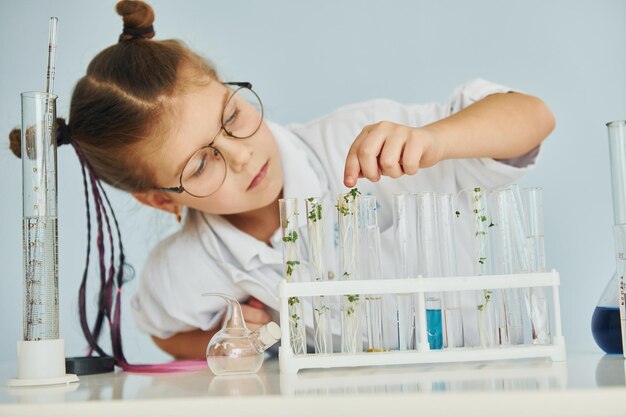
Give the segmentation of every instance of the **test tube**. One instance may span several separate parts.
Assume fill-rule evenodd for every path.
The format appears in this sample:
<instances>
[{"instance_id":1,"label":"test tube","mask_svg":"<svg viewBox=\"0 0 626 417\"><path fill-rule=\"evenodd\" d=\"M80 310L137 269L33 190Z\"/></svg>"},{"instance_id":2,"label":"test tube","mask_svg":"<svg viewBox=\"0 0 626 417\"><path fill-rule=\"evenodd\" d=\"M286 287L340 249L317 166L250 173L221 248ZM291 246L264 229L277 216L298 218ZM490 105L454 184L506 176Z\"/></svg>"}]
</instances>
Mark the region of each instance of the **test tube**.
<instances>
[{"instance_id":1,"label":"test tube","mask_svg":"<svg viewBox=\"0 0 626 417\"><path fill-rule=\"evenodd\" d=\"M420 274L424 277L440 277L440 266L439 245L437 231L436 200L434 192L416 193L417 223L418 245L418 262ZM431 350L443 349L443 336L441 302L441 297L440 293L428 293L425 295L428 342Z\"/></svg>"},{"instance_id":2,"label":"test tube","mask_svg":"<svg viewBox=\"0 0 626 417\"><path fill-rule=\"evenodd\" d=\"M523 198L526 215L526 241L528 249L529 263L529 272L546 272L546 265L544 239L543 214L543 189L536 187L523 189ZM546 344L550 343L550 329L548 304L546 294L546 288L542 287L536 287L525 290L525 295L531 299L525 303L529 309L529 316L531 321L532 331L532 339L534 344Z\"/></svg>"},{"instance_id":3,"label":"test tube","mask_svg":"<svg viewBox=\"0 0 626 417\"><path fill-rule=\"evenodd\" d=\"M416 278L418 276L417 269L417 237L415 196L408 193L394 194L394 213L393 217L394 239L395 274L398 279ZM398 308L397 313L398 341L399 350L410 350L415 348L415 323L414 300L412 294L397 294L397 301Z\"/></svg>"},{"instance_id":4,"label":"test tube","mask_svg":"<svg viewBox=\"0 0 626 417\"><path fill-rule=\"evenodd\" d=\"M512 274L528 272L528 257L526 249L526 236L524 230L525 219L522 208L519 190L514 184L505 188L497 189L492 192L491 196L493 211L493 221L495 225L493 232L494 240L493 250L494 264L494 273L499 274ZM523 325L520 290L513 288L504 289L504 309L506 321L506 338L501 338L501 344L519 345L524 343Z\"/></svg>"},{"instance_id":5,"label":"test tube","mask_svg":"<svg viewBox=\"0 0 626 417\"><path fill-rule=\"evenodd\" d=\"M436 203L437 221L440 251L440 267L441 275L445 277L452 277L457 275L457 270L454 225L454 203L452 194L443 193L436 195ZM444 292L443 299L443 326L444 346L450 348L463 347L464 343L463 327L460 292Z\"/></svg>"},{"instance_id":6,"label":"test tube","mask_svg":"<svg viewBox=\"0 0 626 417\"><path fill-rule=\"evenodd\" d=\"M358 217L359 205L358 201L360 193L355 188L348 193L339 195L337 206L338 214L339 241L340 253L340 271L342 280L351 280L358 279L359 267L359 232ZM341 352L346 353L362 352L363 348L361 329L361 300L359 294L346 294L341 297Z\"/></svg>"},{"instance_id":7,"label":"test tube","mask_svg":"<svg viewBox=\"0 0 626 417\"><path fill-rule=\"evenodd\" d=\"M472 198L472 209L475 241L473 263L474 276L487 275L490 273L489 268L492 262L488 257L490 243L488 233L493 224L487 209L487 198L480 186L473 189ZM498 334L504 331L504 324L499 325L496 321L496 298L494 293L501 292L489 289L477 290L478 327L480 339L482 347L494 347L498 345L499 341Z\"/></svg>"},{"instance_id":8,"label":"test tube","mask_svg":"<svg viewBox=\"0 0 626 417\"><path fill-rule=\"evenodd\" d=\"M298 202L296 198L279 199L280 220L282 233L283 249L284 277L287 282L302 282L301 259L299 240ZM291 297L288 299L289 313L290 345L294 354L306 354L306 336L303 315L303 308L302 303L299 297Z\"/></svg>"},{"instance_id":9,"label":"test tube","mask_svg":"<svg viewBox=\"0 0 626 417\"><path fill-rule=\"evenodd\" d=\"M362 279L371 280L379 280L383 278L382 273L380 238L380 233L377 220L376 197L372 195L360 196L360 212L361 254ZM367 352L379 352L388 350L384 321L384 307L383 296L376 294L366 294L365 299L367 337Z\"/></svg>"},{"instance_id":10,"label":"test tube","mask_svg":"<svg viewBox=\"0 0 626 417\"><path fill-rule=\"evenodd\" d=\"M309 261L313 281L326 281L324 247L324 218L326 214L323 199L316 197L311 197L306 200L307 222L309 238ZM329 300L324 296L315 296L313 300L314 332L315 353L332 353L332 329L331 308Z\"/></svg>"}]
</instances>

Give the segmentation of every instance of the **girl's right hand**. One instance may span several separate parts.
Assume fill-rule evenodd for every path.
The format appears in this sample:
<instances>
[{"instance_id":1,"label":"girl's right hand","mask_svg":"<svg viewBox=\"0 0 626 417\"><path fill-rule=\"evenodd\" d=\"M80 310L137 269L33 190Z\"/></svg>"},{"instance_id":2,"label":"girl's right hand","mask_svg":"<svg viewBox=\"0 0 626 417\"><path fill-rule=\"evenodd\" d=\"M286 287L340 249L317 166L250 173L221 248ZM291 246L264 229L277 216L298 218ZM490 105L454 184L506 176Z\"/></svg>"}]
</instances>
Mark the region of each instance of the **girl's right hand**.
<instances>
[{"instance_id":1,"label":"girl's right hand","mask_svg":"<svg viewBox=\"0 0 626 417\"><path fill-rule=\"evenodd\" d=\"M251 331L255 330L271 321L271 317L265 308L265 305L255 298L251 297L246 303L241 305L243 315L247 326Z\"/></svg>"}]
</instances>

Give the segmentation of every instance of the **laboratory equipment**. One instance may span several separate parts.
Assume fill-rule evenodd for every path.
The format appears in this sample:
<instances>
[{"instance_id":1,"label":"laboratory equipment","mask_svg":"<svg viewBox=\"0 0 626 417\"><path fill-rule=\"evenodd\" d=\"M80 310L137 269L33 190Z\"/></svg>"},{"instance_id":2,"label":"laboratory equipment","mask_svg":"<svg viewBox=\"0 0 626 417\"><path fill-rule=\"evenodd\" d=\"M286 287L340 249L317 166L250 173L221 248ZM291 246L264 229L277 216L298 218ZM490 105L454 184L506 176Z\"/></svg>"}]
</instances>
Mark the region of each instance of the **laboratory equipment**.
<instances>
[{"instance_id":1,"label":"laboratory equipment","mask_svg":"<svg viewBox=\"0 0 626 417\"><path fill-rule=\"evenodd\" d=\"M526 238L529 260L528 259L529 272L546 272L546 265L544 239L543 214L543 189L536 187L522 189L523 199L526 216ZM538 287L534 288L525 289L525 296L530 298L526 304L529 309L529 315L531 322L533 343L538 344L547 344L550 340L550 329L548 303L547 296L545 288Z\"/></svg>"},{"instance_id":2,"label":"laboratory equipment","mask_svg":"<svg viewBox=\"0 0 626 417\"><path fill-rule=\"evenodd\" d=\"M47 385L79 381L75 374L66 374L64 340L59 338L58 254L57 213L56 121L56 97L53 93L55 56L58 18L52 17L49 24L48 65L46 76L46 92L26 92L21 94L21 111L22 115L21 140L23 215L23 260L24 282L23 317L23 340L17 343L17 357L18 361L17 378L7 382L9 386Z\"/></svg>"},{"instance_id":3,"label":"laboratory equipment","mask_svg":"<svg viewBox=\"0 0 626 417\"><path fill-rule=\"evenodd\" d=\"M457 265L455 241L454 218L454 199L452 194L444 193L436 194L436 203L437 223L439 240L440 266L441 275L444 277L452 277L457 276ZM445 292L443 295L443 337L444 346L450 348L462 347L464 344L463 323L460 294L459 292Z\"/></svg>"},{"instance_id":4,"label":"laboratory equipment","mask_svg":"<svg viewBox=\"0 0 626 417\"><path fill-rule=\"evenodd\" d=\"M270 322L260 327L254 331L250 331L246 325L240 304L237 300L225 294L215 293L206 293L202 296L218 296L225 300L228 305L222 328L211 338L206 350L206 359L209 367L215 375L232 375L254 373L258 371L262 365L265 351L279 340L281 335L280 327L275 322Z\"/></svg>"},{"instance_id":5,"label":"laboratory equipment","mask_svg":"<svg viewBox=\"0 0 626 417\"><path fill-rule=\"evenodd\" d=\"M309 263L311 270L311 280L316 282L327 281L324 250L324 222L326 214L323 199L316 197L311 197L306 199L307 222L309 239ZM332 327L331 306L330 301L327 297L322 296L313 298L314 333L315 353L332 353Z\"/></svg>"},{"instance_id":6,"label":"laboratory equipment","mask_svg":"<svg viewBox=\"0 0 626 417\"><path fill-rule=\"evenodd\" d=\"M620 327L619 292L619 277L616 272L609 281L603 292L593 313L591 326L594 339L600 348L607 353L623 353L621 328ZM626 224L626 120L607 122L609 145L614 221L614 225Z\"/></svg>"},{"instance_id":7,"label":"laboratory equipment","mask_svg":"<svg viewBox=\"0 0 626 417\"><path fill-rule=\"evenodd\" d=\"M361 254L361 279L370 280L379 280L383 279L381 258L380 235L378 224L376 196L371 195L360 196L359 209L360 214ZM367 339L367 352L379 352L388 350L387 338L386 338L384 302L382 296L378 294L365 294L365 300Z\"/></svg>"},{"instance_id":8,"label":"laboratory equipment","mask_svg":"<svg viewBox=\"0 0 626 417\"><path fill-rule=\"evenodd\" d=\"M619 298L619 306L622 352L626 358L626 329L625 294L625 285L624 274L626 274L626 256L624 252L626 251L626 224L622 224L614 226L614 231L616 254L616 263L617 267L616 274L618 276Z\"/></svg>"},{"instance_id":9,"label":"laboratory equipment","mask_svg":"<svg viewBox=\"0 0 626 417\"><path fill-rule=\"evenodd\" d=\"M489 256L490 249L490 245L488 233L493 224L489 218L489 214L487 208L487 196L480 187L475 187L471 194L472 219L474 235L474 253L472 261L474 275L481 276L489 274L492 261ZM496 304L500 302L501 296L496 300L495 295L501 295L501 290L486 288L476 293L477 299L478 327L480 343L482 347L494 347L500 344L498 335L504 332L504 322L503 318L496 323L496 311L501 309L496 308ZM457 212L457 216L461 214Z\"/></svg>"},{"instance_id":10,"label":"laboratory equipment","mask_svg":"<svg viewBox=\"0 0 626 417\"><path fill-rule=\"evenodd\" d=\"M299 240L299 233L298 202L296 198L279 199L280 221L282 234L283 250L284 276L287 281L302 282L303 280L301 268L302 267ZM291 337L289 341L294 354L306 354L306 328L305 330L302 300L298 297L292 297L289 301L290 310L289 319L290 333Z\"/></svg>"},{"instance_id":11,"label":"laboratory equipment","mask_svg":"<svg viewBox=\"0 0 626 417\"><path fill-rule=\"evenodd\" d=\"M341 279L346 281L359 279L359 200L360 192L355 188L346 193L339 195L336 207L338 211L339 247L340 253L340 267ZM360 293L345 293L341 298L340 304L341 316L341 352L348 353L362 352L363 347L361 329L361 321L362 307Z\"/></svg>"},{"instance_id":12,"label":"laboratory equipment","mask_svg":"<svg viewBox=\"0 0 626 417\"><path fill-rule=\"evenodd\" d=\"M418 276L417 269L417 236L415 196L408 193L394 194L394 212L393 217L395 274L398 279L414 278ZM397 294L397 312L398 344L399 350L406 350L415 349L415 327L414 298L412 294Z\"/></svg>"},{"instance_id":13,"label":"laboratory equipment","mask_svg":"<svg viewBox=\"0 0 626 417\"><path fill-rule=\"evenodd\" d=\"M441 276L440 267L439 240L437 222L436 205L435 192L422 192L416 194L418 250L418 271L421 276L430 278ZM425 300L426 306L427 332L430 349L443 349L443 336L441 294L437 293L428 293Z\"/></svg>"},{"instance_id":14,"label":"laboratory equipment","mask_svg":"<svg viewBox=\"0 0 626 417\"><path fill-rule=\"evenodd\" d=\"M493 265L493 273L503 275L524 273L529 272L525 228L525 217L518 187L514 184L506 187L493 190L490 194L490 211L494 225L491 231L493 239L492 249ZM503 290L503 313L498 314L499 319L504 315L506 322L505 331L499 326L500 331L498 337L501 345L508 344L515 345L524 344L523 320L520 289L515 288Z\"/></svg>"}]
</instances>

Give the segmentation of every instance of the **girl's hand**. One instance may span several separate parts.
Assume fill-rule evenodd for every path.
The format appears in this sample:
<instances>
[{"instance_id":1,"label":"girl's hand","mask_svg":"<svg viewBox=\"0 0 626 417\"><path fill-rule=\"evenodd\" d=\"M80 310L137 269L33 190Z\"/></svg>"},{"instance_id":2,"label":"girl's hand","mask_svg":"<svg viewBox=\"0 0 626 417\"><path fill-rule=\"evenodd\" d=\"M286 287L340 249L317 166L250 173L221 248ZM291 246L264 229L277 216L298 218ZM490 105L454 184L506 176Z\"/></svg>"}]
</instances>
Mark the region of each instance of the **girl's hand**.
<instances>
[{"instance_id":1,"label":"girl's hand","mask_svg":"<svg viewBox=\"0 0 626 417\"><path fill-rule=\"evenodd\" d=\"M392 122L384 121L365 127L352 144L347 156L344 174L344 183L346 187L355 187L358 178L366 178L375 182L379 180L382 175L397 178L403 175L413 175L421 168L428 168L442 160L444 150L442 145L427 127L416 128L397 124Z\"/></svg>"},{"instance_id":2,"label":"girl's hand","mask_svg":"<svg viewBox=\"0 0 626 417\"><path fill-rule=\"evenodd\" d=\"M265 309L265 305L255 298L251 297L246 303L241 305L243 315L247 326L251 331L255 330L271 321L271 317Z\"/></svg>"}]
</instances>

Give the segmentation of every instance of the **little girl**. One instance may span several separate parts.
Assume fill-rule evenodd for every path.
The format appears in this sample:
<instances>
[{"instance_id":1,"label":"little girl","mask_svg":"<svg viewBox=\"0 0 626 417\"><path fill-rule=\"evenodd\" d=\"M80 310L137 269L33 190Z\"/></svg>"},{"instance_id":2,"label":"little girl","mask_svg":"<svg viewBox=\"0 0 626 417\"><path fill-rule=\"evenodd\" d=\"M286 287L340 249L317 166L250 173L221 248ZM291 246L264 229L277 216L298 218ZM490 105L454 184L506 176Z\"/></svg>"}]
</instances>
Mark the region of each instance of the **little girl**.
<instances>
[{"instance_id":1,"label":"little girl","mask_svg":"<svg viewBox=\"0 0 626 417\"><path fill-rule=\"evenodd\" d=\"M492 187L513 182L534 164L541 143L556 125L552 114L540 99L479 79L463 84L442 104L405 105L384 99L347 106L309 123L281 126L263 118L263 101L248 81L222 80L210 64L176 40L154 40L154 12L145 2L124 0L117 4L117 11L124 19L124 28L118 43L103 50L89 64L86 75L78 81L72 96L69 121L61 126L59 144L71 143L100 180L132 194L139 202L184 218L181 229L158 244L147 259L132 305L138 327L149 334L160 348L177 358L203 358L208 341L218 328L224 304L218 298L200 296L205 292L222 292L240 299L247 324L253 329L275 318L278 308L277 285L283 277L278 199L320 197L332 200L352 186L377 197L385 277L393 276L391 232L393 193L423 191L455 192L463 188ZM458 257L461 266L470 264L468 245L462 242ZM12 149L19 149L19 135L11 134ZM395 312L389 314L389 324L395 323Z\"/></svg>"}]
</instances>

